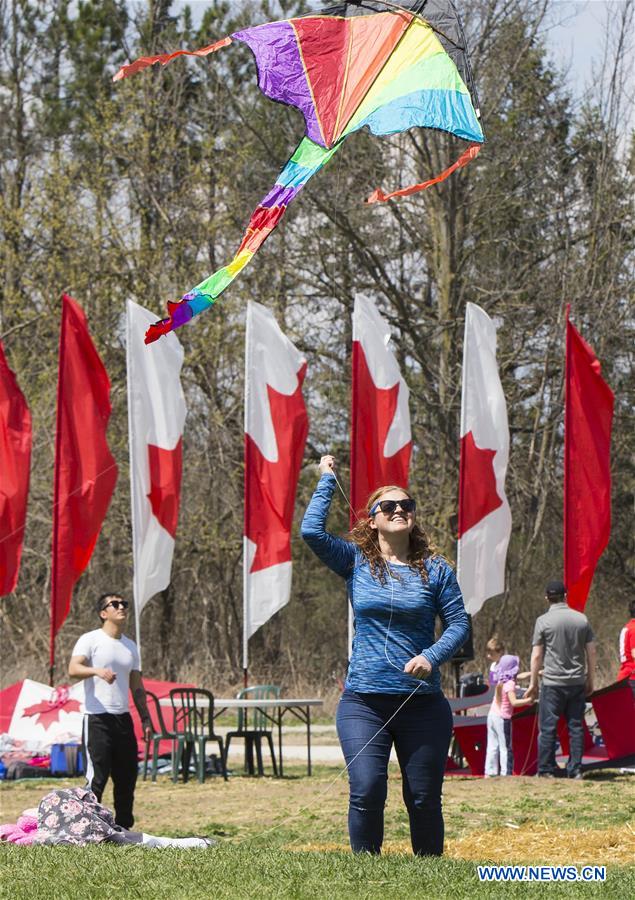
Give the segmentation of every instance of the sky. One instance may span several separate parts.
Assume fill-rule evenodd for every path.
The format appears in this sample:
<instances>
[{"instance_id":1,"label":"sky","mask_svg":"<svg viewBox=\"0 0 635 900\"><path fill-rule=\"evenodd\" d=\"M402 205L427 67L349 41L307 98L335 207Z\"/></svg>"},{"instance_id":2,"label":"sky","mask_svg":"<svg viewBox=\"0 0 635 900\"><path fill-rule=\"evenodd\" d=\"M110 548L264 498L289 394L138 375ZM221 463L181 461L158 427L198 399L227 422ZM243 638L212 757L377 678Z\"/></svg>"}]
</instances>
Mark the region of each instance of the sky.
<instances>
[{"instance_id":1,"label":"sky","mask_svg":"<svg viewBox=\"0 0 635 900\"><path fill-rule=\"evenodd\" d=\"M558 69L566 73L565 80L576 100L581 100L585 92L594 90L595 75L600 72L604 47L602 36L611 18L617 19L626 0L552 0L552 6L547 24L542 34L551 57ZM174 9L190 5L195 22L200 19L204 11L210 4L208 0L175 0ZM628 120L631 127L635 127L635 106L632 99L635 93L635 76L631 75L629 91L631 99ZM455 0L459 11L467 9L470 0ZM315 0L315 8L331 5L326 0L322 3ZM631 37L631 50L635 41Z\"/></svg>"},{"instance_id":2,"label":"sky","mask_svg":"<svg viewBox=\"0 0 635 900\"><path fill-rule=\"evenodd\" d=\"M626 0L554 0L550 18L550 26L545 35L545 40L551 56L558 68L564 67L567 73L565 81L574 99L580 101L586 94L597 95L597 82L602 70L603 56L606 50L605 37L611 26L618 25ZM622 99L622 115L620 131L622 150L627 150L630 135L635 129L635 66L627 75L626 89ZM635 43L635 34L631 33L627 39L632 60Z\"/></svg>"},{"instance_id":3,"label":"sky","mask_svg":"<svg viewBox=\"0 0 635 900\"><path fill-rule=\"evenodd\" d=\"M552 0L553 7L550 19L550 28L547 34L547 43L556 61L560 64L571 65L571 74L577 84L588 83L591 77L593 63L600 64L602 46L598 39L598 34L604 30L607 17L618 13L618 8L627 0ZM193 12L195 21L200 19L204 11L210 4L209 0L177 0L174 4L175 9L189 5ZM456 0L459 11L465 4L460 0ZM316 8L331 4L315 2Z\"/></svg>"},{"instance_id":4,"label":"sky","mask_svg":"<svg viewBox=\"0 0 635 900\"><path fill-rule=\"evenodd\" d=\"M546 42L553 58L559 66L564 65L570 68L569 80L575 93L582 89L592 86L594 70L600 67L604 48L602 37L605 32L610 19L617 19L626 0L554 0L550 17L550 27L546 35Z\"/></svg>"}]
</instances>

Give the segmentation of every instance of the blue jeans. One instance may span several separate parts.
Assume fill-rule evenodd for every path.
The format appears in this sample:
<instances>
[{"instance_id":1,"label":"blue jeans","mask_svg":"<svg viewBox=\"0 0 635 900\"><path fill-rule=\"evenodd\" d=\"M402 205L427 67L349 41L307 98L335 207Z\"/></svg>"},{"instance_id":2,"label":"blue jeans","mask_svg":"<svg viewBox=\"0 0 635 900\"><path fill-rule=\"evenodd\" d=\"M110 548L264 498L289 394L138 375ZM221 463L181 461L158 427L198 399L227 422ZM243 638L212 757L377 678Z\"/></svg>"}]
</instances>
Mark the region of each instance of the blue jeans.
<instances>
[{"instance_id":1,"label":"blue jeans","mask_svg":"<svg viewBox=\"0 0 635 900\"><path fill-rule=\"evenodd\" d=\"M391 748L394 744L402 774L403 797L409 816L412 847L416 855L441 855L443 851L444 829L441 801L442 786L452 729L452 716L449 704L442 693L413 695L392 720L388 722L408 695L398 694L365 694L344 690L338 706L336 720L338 734L348 769L350 789L348 823L351 847L354 852L380 853L383 840L384 824L384 809L387 793L388 765Z\"/></svg>"},{"instance_id":2,"label":"blue jeans","mask_svg":"<svg viewBox=\"0 0 635 900\"><path fill-rule=\"evenodd\" d=\"M490 708L487 719L487 742L485 768L485 777L499 776L509 776L513 774L513 756L511 736L511 719L504 718Z\"/></svg>"},{"instance_id":3,"label":"blue jeans","mask_svg":"<svg viewBox=\"0 0 635 900\"><path fill-rule=\"evenodd\" d=\"M555 754L558 721L561 716L566 716L569 735L570 752L567 767L568 776L572 777L581 771L581 766L584 742L583 722L585 711L585 685L563 686L547 685L543 683L540 690L539 707L538 773L542 775L551 774L557 769Z\"/></svg>"}]
</instances>

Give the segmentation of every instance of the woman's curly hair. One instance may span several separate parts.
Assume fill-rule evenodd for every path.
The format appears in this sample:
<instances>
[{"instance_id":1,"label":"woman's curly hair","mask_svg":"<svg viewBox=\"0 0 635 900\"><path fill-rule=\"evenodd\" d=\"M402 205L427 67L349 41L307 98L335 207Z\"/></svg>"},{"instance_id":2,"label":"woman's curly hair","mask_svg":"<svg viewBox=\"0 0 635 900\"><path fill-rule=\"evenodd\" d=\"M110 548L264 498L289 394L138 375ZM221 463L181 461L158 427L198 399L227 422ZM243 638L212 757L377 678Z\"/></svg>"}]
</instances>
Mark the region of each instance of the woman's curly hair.
<instances>
[{"instance_id":1,"label":"woman's curly hair","mask_svg":"<svg viewBox=\"0 0 635 900\"><path fill-rule=\"evenodd\" d=\"M359 519L348 535L350 540L358 546L369 563L371 574L385 585L388 570L388 566L380 551L377 529L371 528L371 519L367 516ZM439 555L435 547L430 541L424 530L415 522L410 535L410 543L408 557L408 567L419 573L424 581L428 581L428 574L425 564L426 560ZM370 510L376 501L386 492L395 490L402 491L409 499L414 499L409 492L400 486L394 485L386 485L376 489L369 497L366 509Z\"/></svg>"}]
</instances>

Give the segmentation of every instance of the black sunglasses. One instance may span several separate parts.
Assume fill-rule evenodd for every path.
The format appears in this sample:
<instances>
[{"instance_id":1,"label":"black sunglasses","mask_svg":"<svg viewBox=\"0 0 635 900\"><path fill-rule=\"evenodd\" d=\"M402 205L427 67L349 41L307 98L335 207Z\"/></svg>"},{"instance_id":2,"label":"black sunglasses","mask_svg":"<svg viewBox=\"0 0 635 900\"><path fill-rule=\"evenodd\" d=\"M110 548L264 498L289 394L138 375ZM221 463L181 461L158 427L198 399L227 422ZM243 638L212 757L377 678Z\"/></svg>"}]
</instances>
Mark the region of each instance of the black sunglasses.
<instances>
[{"instance_id":1,"label":"black sunglasses","mask_svg":"<svg viewBox=\"0 0 635 900\"><path fill-rule=\"evenodd\" d=\"M116 610L120 609L120 608L125 610L129 608L129 602L125 600L112 600L103 607L102 606L102 611L105 611L110 605Z\"/></svg>"},{"instance_id":2,"label":"black sunglasses","mask_svg":"<svg viewBox=\"0 0 635 900\"><path fill-rule=\"evenodd\" d=\"M405 498L400 500L383 500L377 501L369 511L370 516L375 515L378 510L387 515L394 513L399 506L404 513L414 513L416 509L416 501L411 498Z\"/></svg>"}]
</instances>

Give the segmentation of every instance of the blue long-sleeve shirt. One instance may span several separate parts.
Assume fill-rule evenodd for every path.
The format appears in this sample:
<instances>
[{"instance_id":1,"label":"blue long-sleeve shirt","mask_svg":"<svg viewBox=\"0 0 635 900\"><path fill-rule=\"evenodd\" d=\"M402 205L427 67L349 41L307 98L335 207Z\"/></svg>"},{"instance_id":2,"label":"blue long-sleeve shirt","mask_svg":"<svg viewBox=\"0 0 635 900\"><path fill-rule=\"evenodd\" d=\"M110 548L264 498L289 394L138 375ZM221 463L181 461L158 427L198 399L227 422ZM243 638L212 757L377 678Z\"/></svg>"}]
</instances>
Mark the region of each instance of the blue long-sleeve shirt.
<instances>
[{"instance_id":1,"label":"blue long-sleeve shirt","mask_svg":"<svg viewBox=\"0 0 635 900\"><path fill-rule=\"evenodd\" d=\"M326 521L336 483L333 475L323 474L306 511L301 528L302 536L313 551L329 568L345 579L355 621L355 633L346 683L348 689L363 693L409 693L419 684L419 693L434 693L440 690L439 665L451 658L469 636L469 623L459 586L453 571L446 561L438 557L426 560L427 580L408 566L388 563L389 576L384 584L372 575L368 561L354 543L332 535L326 531ZM404 663L422 653L432 665L432 675L422 682L403 672ZM434 638L436 615L441 617L445 630L437 642Z\"/></svg>"}]
</instances>

